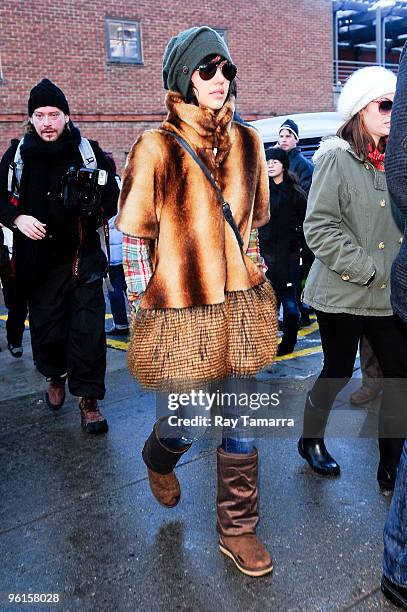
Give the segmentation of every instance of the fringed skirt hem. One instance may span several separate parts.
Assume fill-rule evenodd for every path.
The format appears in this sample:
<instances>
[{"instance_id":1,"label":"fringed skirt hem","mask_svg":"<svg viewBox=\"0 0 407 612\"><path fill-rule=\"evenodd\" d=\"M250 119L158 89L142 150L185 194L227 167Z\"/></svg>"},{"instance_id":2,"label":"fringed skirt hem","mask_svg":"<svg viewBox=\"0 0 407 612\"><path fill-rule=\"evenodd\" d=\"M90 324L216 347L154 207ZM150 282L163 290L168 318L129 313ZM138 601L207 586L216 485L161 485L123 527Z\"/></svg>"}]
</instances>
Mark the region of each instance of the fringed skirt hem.
<instances>
[{"instance_id":1,"label":"fringed skirt hem","mask_svg":"<svg viewBox=\"0 0 407 612\"><path fill-rule=\"evenodd\" d=\"M252 376L274 360L277 348L277 332L278 326L275 294L269 283L263 283L249 290L225 293L225 303L219 304L178 309L140 309L132 327L132 333L128 355L129 370L140 382L146 388L163 390L172 389L174 384L179 386L224 378L229 375L238 376Z\"/></svg>"}]
</instances>

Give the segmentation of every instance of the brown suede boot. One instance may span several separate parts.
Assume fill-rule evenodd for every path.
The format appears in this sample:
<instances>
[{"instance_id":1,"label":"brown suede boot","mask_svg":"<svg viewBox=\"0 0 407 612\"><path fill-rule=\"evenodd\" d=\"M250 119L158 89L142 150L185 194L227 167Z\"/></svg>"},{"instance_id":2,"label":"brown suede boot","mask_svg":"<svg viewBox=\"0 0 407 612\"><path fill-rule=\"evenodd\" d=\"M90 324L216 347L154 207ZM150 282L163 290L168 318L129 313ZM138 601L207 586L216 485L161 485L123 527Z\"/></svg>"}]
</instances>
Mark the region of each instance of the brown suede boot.
<instances>
[{"instance_id":1,"label":"brown suede boot","mask_svg":"<svg viewBox=\"0 0 407 612\"><path fill-rule=\"evenodd\" d=\"M374 400L378 395L381 390L362 384L357 390L350 395L350 402L354 405L359 406Z\"/></svg>"},{"instance_id":2,"label":"brown suede boot","mask_svg":"<svg viewBox=\"0 0 407 612\"><path fill-rule=\"evenodd\" d=\"M64 402L65 398L65 386L66 376L61 377L57 377L49 379L48 387L45 395L45 399L48 406L51 410L59 410L62 406Z\"/></svg>"},{"instance_id":3,"label":"brown suede boot","mask_svg":"<svg viewBox=\"0 0 407 612\"><path fill-rule=\"evenodd\" d=\"M143 448L142 455L144 461L148 469L148 476L151 491L158 502L162 505L170 508L176 506L180 500L181 494L180 484L174 472L174 468L184 453L189 449L191 445L187 445L179 450L168 449L159 439L159 420L155 424L153 429Z\"/></svg>"},{"instance_id":4,"label":"brown suede boot","mask_svg":"<svg viewBox=\"0 0 407 612\"><path fill-rule=\"evenodd\" d=\"M258 467L258 453L256 448L249 455L227 453L219 446L217 452L218 484L217 507L217 529L220 535L219 542L220 550L233 560L238 569L246 575L257 577L270 573L273 569L272 559L264 546L256 536L255 531L259 520L257 479Z\"/></svg>"},{"instance_id":5,"label":"brown suede boot","mask_svg":"<svg viewBox=\"0 0 407 612\"><path fill-rule=\"evenodd\" d=\"M104 418L100 411L97 400L96 398L82 397L80 400L79 405L81 416L81 426L85 433L92 434L100 434L108 432L108 426L106 418Z\"/></svg>"}]
</instances>

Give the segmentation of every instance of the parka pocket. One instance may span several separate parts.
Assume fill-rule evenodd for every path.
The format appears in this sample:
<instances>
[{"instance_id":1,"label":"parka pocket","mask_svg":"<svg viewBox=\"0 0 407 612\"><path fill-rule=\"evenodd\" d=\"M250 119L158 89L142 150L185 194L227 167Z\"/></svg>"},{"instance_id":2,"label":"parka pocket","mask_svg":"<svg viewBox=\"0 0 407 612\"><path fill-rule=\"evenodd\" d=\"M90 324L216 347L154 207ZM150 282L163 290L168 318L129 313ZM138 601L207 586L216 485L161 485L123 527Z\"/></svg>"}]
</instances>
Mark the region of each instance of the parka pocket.
<instances>
[{"instance_id":1,"label":"parka pocket","mask_svg":"<svg viewBox=\"0 0 407 612\"><path fill-rule=\"evenodd\" d=\"M372 282L368 285L367 289L382 288L382 285L389 283L389 272L386 273L385 266L385 262L383 258L373 256L373 263L375 270L375 276Z\"/></svg>"}]
</instances>

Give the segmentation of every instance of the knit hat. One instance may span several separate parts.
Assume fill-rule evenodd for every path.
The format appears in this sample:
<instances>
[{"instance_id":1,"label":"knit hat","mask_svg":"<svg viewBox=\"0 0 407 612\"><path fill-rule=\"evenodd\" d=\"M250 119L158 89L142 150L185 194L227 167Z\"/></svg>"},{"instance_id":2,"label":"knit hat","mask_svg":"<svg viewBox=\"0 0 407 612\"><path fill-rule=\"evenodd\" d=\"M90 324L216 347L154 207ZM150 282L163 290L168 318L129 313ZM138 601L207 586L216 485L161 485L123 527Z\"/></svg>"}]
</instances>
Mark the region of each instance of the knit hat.
<instances>
[{"instance_id":1,"label":"knit hat","mask_svg":"<svg viewBox=\"0 0 407 612\"><path fill-rule=\"evenodd\" d=\"M28 102L28 115L32 116L33 112L38 108L46 106L50 106L58 108L66 115L70 114L69 106L66 97L62 91L48 79L44 78L35 86L31 90Z\"/></svg>"},{"instance_id":2,"label":"knit hat","mask_svg":"<svg viewBox=\"0 0 407 612\"><path fill-rule=\"evenodd\" d=\"M166 90L178 91L186 99L188 90L193 72L205 57L212 54L219 55L223 58L231 62L232 60L228 48L220 35L214 30L206 25L199 27L193 27L180 33L171 39L166 48L163 58L163 83Z\"/></svg>"},{"instance_id":3,"label":"knit hat","mask_svg":"<svg viewBox=\"0 0 407 612\"><path fill-rule=\"evenodd\" d=\"M290 131L295 137L298 142L299 138L299 132L298 125L291 119L287 118L280 127L279 131L279 135L282 129L286 129Z\"/></svg>"},{"instance_id":4,"label":"knit hat","mask_svg":"<svg viewBox=\"0 0 407 612\"><path fill-rule=\"evenodd\" d=\"M389 93L394 93L396 88L396 77L394 73L384 67L376 66L361 68L350 75L344 86L338 100L338 111L342 116L345 122L349 120L368 104L373 100Z\"/></svg>"},{"instance_id":5,"label":"knit hat","mask_svg":"<svg viewBox=\"0 0 407 612\"><path fill-rule=\"evenodd\" d=\"M277 160L281 162L285 170L288 170L289 166L289 159L287 154L284 150L279 147L270 147L265 150L266 160L268 161L272 159Z\"/></svg>"}]
</instances>

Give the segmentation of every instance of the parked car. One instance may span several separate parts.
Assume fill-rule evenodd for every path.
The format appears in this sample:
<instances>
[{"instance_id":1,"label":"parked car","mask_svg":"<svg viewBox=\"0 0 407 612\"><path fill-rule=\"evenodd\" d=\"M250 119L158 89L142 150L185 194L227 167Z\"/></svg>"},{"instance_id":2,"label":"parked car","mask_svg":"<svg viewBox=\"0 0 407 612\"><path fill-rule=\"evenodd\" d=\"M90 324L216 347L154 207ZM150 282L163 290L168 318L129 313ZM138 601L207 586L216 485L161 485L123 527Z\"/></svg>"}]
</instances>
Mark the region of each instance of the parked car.
<instances>
[{"instance_id":1,"label":"parked car","mask_svg":"<svg viewBox=\"0 0 407 612\"><path fill-rule=\"evenodd\" d=\"M258 130L265 146L272 146L277 142L279 129L286 118L291 118L299 125L300 144L302 152L306 157L311 158L315 151L318 147L321 140L324 136L334 135L343 122L339 113L333 112L323 112L319 113L311 113L289 114L262 119L250 122L252 126Z\"/></svg>"}]
</instances>

